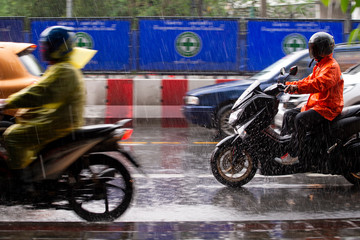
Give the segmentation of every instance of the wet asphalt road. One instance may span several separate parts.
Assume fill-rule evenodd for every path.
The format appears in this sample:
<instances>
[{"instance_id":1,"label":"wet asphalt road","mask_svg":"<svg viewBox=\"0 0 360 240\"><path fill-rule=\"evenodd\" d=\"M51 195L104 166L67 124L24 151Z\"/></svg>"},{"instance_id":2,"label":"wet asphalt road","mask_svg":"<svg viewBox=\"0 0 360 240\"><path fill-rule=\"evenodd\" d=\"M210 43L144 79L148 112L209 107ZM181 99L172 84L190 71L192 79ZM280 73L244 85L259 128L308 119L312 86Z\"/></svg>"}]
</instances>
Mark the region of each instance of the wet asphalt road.
<instances>
[{"instance_id":1,"label":"wet asphalt road","mask_svg":"<svg viewBox=\"0 0 360 240\"><path fill-rule=\"evenodd\" d=\"M217 182L212 175L209 163L211 153L219 139L214 139L215 132L201 128L168 129L164 128L140 128L134 130L134 136L125 147L138 157L149 177L147 178L135 173L136 179L137 195L132 208L121 217L119 221L231 221L254 220L288 220L311 219L360 217L360 191L356 189L341 176L336 176L316 174L299 174L276 177L269 177L258 175L249 183L241 189L230 189Z\"/></svg>"},{"instance_id":2,"label":"wet asphalt road","mask_svg":"<svg viewBox=\"0 0 360 240\"><path fill-rule=\"evenodd\" d=\"M316 174L299 174L276 177L268 177L257 174L252 181L240 189L230 189L218 183L212 175L209 164L209 159L218 139L214 139L215 132L201 128L163 128L151 126L147 127L135 127L133 136L123 144L126 149L134 154L142 165L147 177L133 169L130 169L135 181L135 194L131 207L116 222L199 221L290 220L356 218L360 217L360 190L353 187L341 176L336 176ZM28 206L0 206L0 221L14 222L29 221L45 222L49 221L62 222L74 222L83 221L71 211L65 210L32 209Z\"/></svg>"},{"instance_id":3,"label":"wet asphalt road","mask_svg":"<svg viewBox=\"0 0 360 240\"><path fill-rule=\"evenodd\" d=\"M113 223L86 223L70 210L52 209L33 209L29 206L0 206L0 239L168 239L339 239L357 239L360 235L360 190L353 187L341 176L335 176L315 174L299 174L276 177L266 177L257 174L252 181L240 189L230 189L217 182L211 174L209 163L209 159L218 139L214 139L215 132L201 128L164 128L148 126L149 127L135 127L133 136L122 145L137 157L147 175L145 176L130 167L131 172L135 180L135 194L131 207L118 219Z\"/></svg>"}]
</instances>

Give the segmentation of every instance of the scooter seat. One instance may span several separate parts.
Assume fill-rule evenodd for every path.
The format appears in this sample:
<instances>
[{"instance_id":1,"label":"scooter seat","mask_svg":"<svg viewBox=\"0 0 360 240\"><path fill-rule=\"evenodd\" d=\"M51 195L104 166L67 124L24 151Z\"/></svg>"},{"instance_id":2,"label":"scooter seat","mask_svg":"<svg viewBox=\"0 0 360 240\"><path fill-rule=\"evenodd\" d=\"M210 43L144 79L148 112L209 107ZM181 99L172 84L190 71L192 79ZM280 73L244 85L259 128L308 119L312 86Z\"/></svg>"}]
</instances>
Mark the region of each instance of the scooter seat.
<instances>
[{"instance_id":1,"label":"scooter seat","mask_svg":"<svg viewBox=\"0 0 360 240\"><path fill-rule=\"evenodd\" d=\"M339 120L353 116L359 116L360 118L360 105L352 105L354 106L345 107L341 113L341 114L336 117L333 121L334 122L338 121Z\"/></svg>"},{"instance_id":2,"label":"scooter seat","mask_svg":"<svg viewBox=\"0 0 360 240\"><path fill-rule=\"evenodd\" d=\"M110 124L103 124L99 125L94 125L84 126L78 129L76 129L73 133L69 134L76 137L74 138L82 138L80 139L89 138L93 138L97 136L105 134L113 130L114 125Z\"/></svg>"},{"instance_id":3,"label":"scooter seat","mask_svg":"<svg viewBox=\"0 0 360 240\"><path fill-rule=\"evenodd\" d=\"M99 125L91 125L82 127L70 133L64 137L56 140L48 144L42 151L46 151L48 149L65 145L74 142L81 140L93 139L108 134L114 130L118 126L111 124L103 124Z\"/></svg>"},{"instance_id":4,"label":"scooter seat","mask_svg":"<svg viewBox=\"0 0 360 240\"><path fill-rule=\"evenodd\" d=\"M336 117L331 123L331 128L332 132L336 137L341 139L345 139L354 134L355 133L360 132L360 105L353 105L355 106L346 107L339 116Z\"/></svg>"}]
</instances>

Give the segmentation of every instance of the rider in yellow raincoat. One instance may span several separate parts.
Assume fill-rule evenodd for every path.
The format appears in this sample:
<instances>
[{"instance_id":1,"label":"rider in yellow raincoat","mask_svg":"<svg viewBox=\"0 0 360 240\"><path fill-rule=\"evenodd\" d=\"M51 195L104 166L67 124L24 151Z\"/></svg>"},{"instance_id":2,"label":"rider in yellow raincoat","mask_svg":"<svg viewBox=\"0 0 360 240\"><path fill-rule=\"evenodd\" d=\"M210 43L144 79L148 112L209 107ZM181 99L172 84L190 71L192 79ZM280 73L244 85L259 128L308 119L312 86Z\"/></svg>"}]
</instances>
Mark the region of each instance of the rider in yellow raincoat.
<instances>
[{"instance_id":1,"label":"rider in yellow raincoat","mask_svg":"<svg viewBox=\"0 0 360 240\"><path fill-rule=\"evenodd\" d=\"M5 102L5 109L16 109L21 108L17 114L17 123L8 128L4 135L6 146L9 156L9 167L13 169L22 169L28 166L36 157L36 153L40 150L48 143L69 134L73 130L83 125L83 109L85 101L85 94L84 83L81 72L78 66L71 61L73 50L74 33L71 28L57 26L48 28L41 33L40 38L40 46L44 60L48 61L50 65L40 80L36 83L10 96Z\"/></svg>"}]
</instances>

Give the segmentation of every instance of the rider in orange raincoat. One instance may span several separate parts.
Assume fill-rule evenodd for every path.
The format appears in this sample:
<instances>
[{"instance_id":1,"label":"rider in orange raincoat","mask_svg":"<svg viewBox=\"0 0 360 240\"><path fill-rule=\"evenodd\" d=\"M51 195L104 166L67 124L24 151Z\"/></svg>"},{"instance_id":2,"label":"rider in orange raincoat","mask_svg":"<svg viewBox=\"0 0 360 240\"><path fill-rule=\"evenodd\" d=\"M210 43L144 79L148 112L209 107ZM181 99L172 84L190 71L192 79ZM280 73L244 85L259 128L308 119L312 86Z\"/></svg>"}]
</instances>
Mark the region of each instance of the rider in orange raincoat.
<instances>
[{"instance_id":1,"label":"rider in orange raincoat","mask_svg":"<svg viewBox=\"0 0 360 240\"><path fill-rule=\"evenodd\" d=\"M283 164L291 164L298 163L298 156L301 152L306 133L315 126L329 122L341 113L344 104L343 97L343 87L344 83L339 65L333 57L334 41L333 37L329 34L324 32L317 32L309 39L309 53L311 58L318 63L314 66L312 74L305 78L296 82L287 82L285 92L303 94L311 94L305 106L301 108L291 109L285 113L284 118L282 134L292 133L292 142L293 149L281 158L275 158L276 161Z\"/></svg>"}]
</instances>

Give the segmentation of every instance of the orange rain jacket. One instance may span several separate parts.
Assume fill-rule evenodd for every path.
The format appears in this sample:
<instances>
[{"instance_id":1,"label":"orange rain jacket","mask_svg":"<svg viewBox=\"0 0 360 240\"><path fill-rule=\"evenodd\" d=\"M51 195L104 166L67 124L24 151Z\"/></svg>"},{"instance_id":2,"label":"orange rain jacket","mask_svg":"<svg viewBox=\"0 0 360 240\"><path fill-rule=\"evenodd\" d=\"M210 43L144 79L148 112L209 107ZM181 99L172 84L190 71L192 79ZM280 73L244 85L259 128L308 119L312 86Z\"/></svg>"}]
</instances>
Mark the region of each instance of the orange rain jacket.
<instances>
[{"instance_id":1,"label":"orange rain jacket","mask_svg":"<svg viewBox=\"0 0 360 240\"><path fill-rule=\"evenodd\" d=\"M301 94L311 94L305 106L302 107L301 112L306 111L310 109L313 109L325 118L331 121L337 116L341 113L344 104L343 97L343 89L344 83L340 68L336 60L334 59L332 54L325 57L319 62L314 66L312 74L305 78L296 82L286 82L286 85L297 85L298 89L296 93Z\"/></svg>"}]
</instances>

